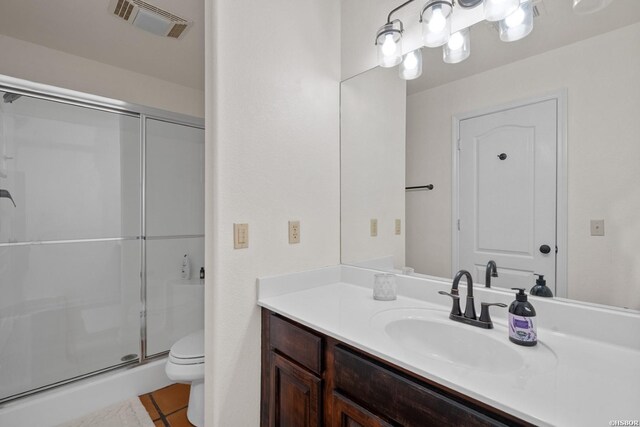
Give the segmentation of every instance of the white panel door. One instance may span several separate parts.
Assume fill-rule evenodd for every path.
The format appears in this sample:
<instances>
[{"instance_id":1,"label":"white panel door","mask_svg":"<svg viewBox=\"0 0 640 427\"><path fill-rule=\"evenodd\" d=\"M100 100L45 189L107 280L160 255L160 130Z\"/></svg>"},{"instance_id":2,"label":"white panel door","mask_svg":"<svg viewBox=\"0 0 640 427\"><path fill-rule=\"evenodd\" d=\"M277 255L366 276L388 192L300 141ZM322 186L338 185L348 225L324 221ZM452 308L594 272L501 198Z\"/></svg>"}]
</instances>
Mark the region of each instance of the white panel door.
<instances>
[{"instance_id":1,"label":"white panel door","mask_svg":"<svg viewBox=\"0 0 640 427\"><path fill-rule=\"evenodd\" d=\"M489 259L497 262L499 277L492 280L493 287L523 287L529 289L534 285L533 273L544 274L548 286L555 292L556 260L556 205L557 101L553 99L461 120L459 126L459 187L458 200L459 212L458 251L459 269L469 270L474 276L476 282L484 283L485 267Z\"/></svg>"}]
</instances>

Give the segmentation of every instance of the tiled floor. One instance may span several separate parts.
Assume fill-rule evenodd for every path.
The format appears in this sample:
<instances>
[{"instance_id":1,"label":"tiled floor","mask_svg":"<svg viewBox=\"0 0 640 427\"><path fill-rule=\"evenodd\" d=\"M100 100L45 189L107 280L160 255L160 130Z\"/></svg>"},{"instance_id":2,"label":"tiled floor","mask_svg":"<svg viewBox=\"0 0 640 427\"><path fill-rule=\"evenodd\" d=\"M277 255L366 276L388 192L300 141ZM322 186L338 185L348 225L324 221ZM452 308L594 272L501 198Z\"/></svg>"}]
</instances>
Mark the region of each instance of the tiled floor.
<instances>
[{"instance_id":1,"label":"tiled floor","mask_svg":"<svg viewBox=\"0 0 640 427\"><path fill-rule=\"evenodd\" d=\"M157 390L151 393L139 396L140 400L147 410L155 425L159 427L190 427L194 426L187 420L187 410L189 395L189 385L185 384L173 384L173 385Z\"/></svg>"}]
</instances>

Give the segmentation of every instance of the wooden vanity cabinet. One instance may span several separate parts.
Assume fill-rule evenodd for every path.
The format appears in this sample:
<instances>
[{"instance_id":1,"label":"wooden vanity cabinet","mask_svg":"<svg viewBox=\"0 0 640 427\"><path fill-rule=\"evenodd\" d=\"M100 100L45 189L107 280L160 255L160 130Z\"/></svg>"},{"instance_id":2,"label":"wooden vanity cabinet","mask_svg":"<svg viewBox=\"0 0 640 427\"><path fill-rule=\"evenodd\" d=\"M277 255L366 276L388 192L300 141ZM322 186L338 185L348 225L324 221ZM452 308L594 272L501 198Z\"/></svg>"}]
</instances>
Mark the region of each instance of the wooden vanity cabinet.
<instances>
[{"instance_id":1,"label":"wooden vanity cabinet","mask_svg":"<svg viewBox=\"0 0 640 427\"><path fill-rule=\"evenodd\" d=\"M323 425L322 420L323 411L322 402L322 337L306 329L268 311L263 309L262 322L262 349L261 426L284 426L319 427Z\"/></svg>"},{"instance_id":2,"label":"wooden vanity cabinet","mask_svg":"<svg viewBox=\"0 0 640 427\"><path fill-rule=\"evenodd\" d=\"M533 426L524 421L367 354L264 309L262 315L262 372L261 427L302 427L313 426L346 427L445 426Z\"/></svg>"}]
</instances>

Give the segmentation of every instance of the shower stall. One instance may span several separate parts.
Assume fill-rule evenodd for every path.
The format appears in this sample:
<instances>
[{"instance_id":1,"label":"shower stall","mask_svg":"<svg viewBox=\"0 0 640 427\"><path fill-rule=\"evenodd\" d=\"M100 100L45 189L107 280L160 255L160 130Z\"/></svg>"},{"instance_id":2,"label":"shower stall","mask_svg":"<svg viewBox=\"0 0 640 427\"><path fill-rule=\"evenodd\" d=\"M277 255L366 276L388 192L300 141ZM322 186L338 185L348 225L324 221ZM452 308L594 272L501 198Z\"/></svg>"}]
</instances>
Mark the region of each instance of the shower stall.
<instances>
[{"instance_id":1,"label":"shower stall","mask_svg":"<svg viewBox=\"0 0 640 427\"><path fill-rule=\"evenodd\" d=\"M11 79L0 76L0 280L0 403L123 366L133 366L166 353L177 339L203 327L204 221L204 129L200 119Z\"/></svg>"}]
</instances>

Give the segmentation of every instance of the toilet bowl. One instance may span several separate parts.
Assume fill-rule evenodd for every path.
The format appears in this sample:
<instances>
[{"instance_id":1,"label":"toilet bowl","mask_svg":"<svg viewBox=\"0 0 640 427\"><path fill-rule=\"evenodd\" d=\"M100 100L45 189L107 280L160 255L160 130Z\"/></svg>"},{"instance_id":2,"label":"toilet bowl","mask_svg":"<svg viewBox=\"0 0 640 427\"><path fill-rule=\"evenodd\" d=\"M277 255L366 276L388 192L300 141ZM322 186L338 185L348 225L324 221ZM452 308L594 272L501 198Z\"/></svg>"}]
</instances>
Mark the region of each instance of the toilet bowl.
<instances>
[{"instance_id":1,"label":"toilet bowl","mask_svg":"<svg viewBox=\"0 0 640 427\"><path fill-rule=\"evenodd\" d=\"M204 427L204 330L200 330L184 337L176 342L171 348L165 369L168 377L172 380L181 383L191 383L187 417L190 422L197 427Z\"/></svg>"}]
</instances>

